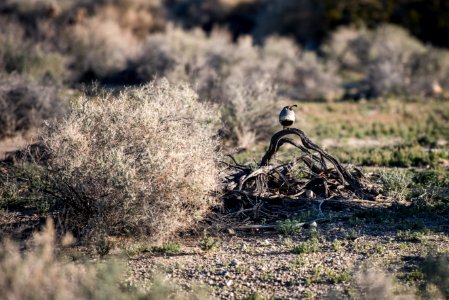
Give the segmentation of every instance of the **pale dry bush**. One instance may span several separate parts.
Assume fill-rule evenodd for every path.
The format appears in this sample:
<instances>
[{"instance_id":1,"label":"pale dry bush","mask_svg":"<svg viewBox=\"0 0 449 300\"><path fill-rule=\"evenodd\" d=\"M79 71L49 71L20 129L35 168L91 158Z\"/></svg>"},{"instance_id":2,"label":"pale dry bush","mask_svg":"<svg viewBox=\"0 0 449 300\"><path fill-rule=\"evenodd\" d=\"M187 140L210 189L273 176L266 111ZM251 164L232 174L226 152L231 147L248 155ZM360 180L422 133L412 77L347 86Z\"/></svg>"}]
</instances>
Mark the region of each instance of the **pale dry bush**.
<instances>
[{"instance_id":1,"label":"pale dry bush","mask_svg":"<svg viewBox=\"0 0 449 300\"><path fill-rule=\"evenodd\" d=\"M372 37L372 43L370 47L370 57L371 63L368 65L369 71L368 79L371 85L372 91L374 95L395 94L409 94L413 93L413 86L417 83L414 77L413 63L417 56L425 52L426 48L416 39L411 36L406 30L396 26L390 25L385 25L377 28Z\"/></svg>"},{"instance_id":2,"label":"pale dry bush","mask_svg":"<svg viewBox=\"0 0 449 300\"><path fill-rule=\"evenodd\" d=\"M336 29L331 35L328 41L323 44L322 49L329 59L334 61L339 64L339 68L343 70L349 70L353 71L364 72L369 61L369 56L372 34L369 30L363 27L359 28L351 26L343 26Z\"/></svg>"},{"instance_id":3,"label":"pale dry bush","mask_svg":"<svg viewBox=\"0 0 449 300\"><path fill-rule=\"evenodd\" d=\"M296 45L293 40L287 38L273 37L266 39L262 50L263 54L263 59L260 63L264 64L279 84L279 91L284 94L292 98L306 100L314 100L318 99L335 100L341 98L343 92L341 86L341 81L337 73L337 66L331 61L327 61L317 56L315 52L303 50Z\"/></svg>"},{"instance_id":4,"label":"pale dry bush","mask_svg":"<svg viewBox=\"0 0 449 300\"><path fill-rule=\"evenodd\" d=\"M33 240L34 247L22 254L17 245L10 241L4 240L0 249L0 287L3 299L80 299L87 298L89 294L94 292L95 286L95 273L93 269L88 267L71 263L64 263L58 260L55 255L55 233L53 223L48 221L44 230L40 233L35 234ZM110 287L115 292L119 292L118 288Z\"/></svg>"},{"instance_id":5,"label":"pale dry bush","mask_svg":"<svg viewBox=\"0 0 449 300\"><path fill-rule=\"evenodd\" d=\"M96 14L101 19L114 21L116 23L125 30L130 31L138 38L145 38L149 32L152 32L162 30L165 26L165 13L162 0L103 0L92 4L95 6Z\"/></svg>"},{"instance_id":6,"label":"pale dry bush","mask_svg":"<svg viewBox=\"0 0 449 300\"><path fill-rule=\"evenodd\" d=\"M145 41L141 51L140 55L136 60L137 70L142 80L151 80L157 77L165 76L174 81L179 80L188 81L191 72L189 68L195 64L197 64L197 60L201 60L205 50L208 40L205 34L202 30L198 29L187 31L169 25L163 33L156 33L148 36Z\"/></svg>"},{"instance_id":7,"label":"pale dry bush","mask_svg":"<svg viewBox=\"0 0 449 300\"><path fill-rule=\"evenodd\" d=\"M230 139L234 139L234 143L240 147L247 148L253 146L257 141L266 140L275 132L277 123L276 91L271 79L270 75L259 68L251 65L247 69L240 67L224 80L221 87L221 94L223 106L222 111L223 121L231 131Z\"/></svg>"},{"instance_id":8,"label":"pale dry bush","mask_svg":"<svg viewBox=\"0 0 449 300\"><path fill-rule=\"evenodd\" d=\"M79 234L89 237L89 233L138 235L146 234L153 239L164 238L178 230L187 227L200 218L215 202L211 194L217 187L218 170L216 165L218 141L214 138L219 118L218 114L209 106L199 103L196 93L185 84L170 85L165 79L139 88L127 89L116 96L102 96L90 101L83 98L64 121L50 126L42 138L50 153L51 177L54 181L61 200L71 207L69 223Z\"/></svg>"},{"instance_id":9,"label":"pale dry bush","mask_svg":"<svg viewBox=\"0 0 449 300\"><path fill-rule=\"evenodd\" d=\"M74 66L77 72L82 73L91 71L98 76L105 77L124 70L128 67L128 63L135 58L139 50L139 44L136 38L131 31L123 28L115 21L95 16L67 28L64 35L69 51L74 56Z\"/></svg>"},{"instance_id":10,"label":"pale dry bush","mask_svg":"<svg viewBox=\"0 0 449 300\"><path fill-rule=\"evenodd\" d=\"M0 138L14 135L40 126L43 121L63 116L66 112L67 107L66 103L60 95L59 90L53 86L37 84L18 75L13 75L7 77L0 75Z\"/></svg>"},{"instance_id":11,"label":"pale dry bush","mask_svg":"<svg viewBox=\"0 0 449 300\"><path fill-rule=\"evenodd\" d=\"M222 120L226 128L227 138L235 145L247 147L264 138L273 131L276 114L273 113L277 98L273 79L269 74L269 70L261 61L260 49L254 45L251 37L243 37L233 43L230 34L223 30L214 30L208 38L201 30L184 31L170 26L164 34L149 35L143 54L138 62L140 75L145 79L150 79L156 76L167 76L171 82L184 81L189 81L198 93L202 101L216 103L222 108Z\"/></svg>"},{"instance_id":12,"label":"pale dry bush","mask_svg":"<svg viewBox=\"0 0 449 300\"><path fill-rule=\"evenodd\" d=\"M80 73L92 72L96 77L111 77L130 68L130 63L135 61L142 51L143 41L150 32L159 31L165 27L165 15L161 0L146 1L142 0L105 0L90 3L86 2L74 3L69 12L75 16L73 24L66 27L61 34L61 44L65 46L73 57L73 67Z\"/></svg>"},{"instance_id":13,"label":"pale dry bush","mask_svg":"<svg viewBox=\"0 0 449 300\"><path fill-rule=\"evenodd\" d=\"M32 247L22 252L15 243L7 239L0 242L0 290L2 294L2 299L11 300L25 300L32 299L36 300L53 299L57 300L94 299L116 299L120 300L133 299L151 299L155 300L172 299L209 299L205 291L198 290L189 293L181 291L179 287L161 277L155 277L145 290L130 282L126 282L126 269L123 262L114 260L104 261L99 263L79 262L72 262L70 256L64 252L71 253L69 248L73 242L73 236L67 235L60 240L56 237L53 222L49 219L41 232L35 233L30 243Z\"/></svg>"},{"instance_id":14,"label":"pale dry bush","mask_svg":"<svg viewBox=\"0 0 449 300\"><path fill-rule=\"evenodd\" d=\"M375 97L389 95L424 96L441 94L443 89L448 89L449 63L449 52L423 45L420 41L413 37L404 29L395 25L385 24L374 30L368 30L364 28L342 27L336 30L331 36L328 42L323 46L323 50L330 59L335 61L341 71L354 71L359 73L368 86L369 91L359 91L363 94L368 94ZM358 87L365 89L363 84Z\"/></svg>"},{"instance_id":15,"label":"pale dry bush","mask_svg":"<svg viewBox=\"0 0 449 300\"><path fill-rule=\"evenodd\" d=\"M355 288L356 292L355 299L379 300L388 299L401 300L410 299L414 299L416 298L414 289L399 285L394 279L392 275L388 274L381 270L373 268L368 268L368 269L359 271L355 274L353 287Z\"/></svg>"}]
</instances>

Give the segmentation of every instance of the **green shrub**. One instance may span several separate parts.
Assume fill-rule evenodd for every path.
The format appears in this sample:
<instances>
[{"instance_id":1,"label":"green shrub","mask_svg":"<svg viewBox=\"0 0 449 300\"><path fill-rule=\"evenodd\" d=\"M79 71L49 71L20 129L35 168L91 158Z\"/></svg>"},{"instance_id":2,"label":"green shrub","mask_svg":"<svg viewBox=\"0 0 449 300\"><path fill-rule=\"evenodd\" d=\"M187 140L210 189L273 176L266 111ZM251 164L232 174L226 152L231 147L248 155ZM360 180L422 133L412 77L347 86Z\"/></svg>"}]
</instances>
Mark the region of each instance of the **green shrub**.
<instances>
[{"instance_id":1,"label":"green shrub","mask_svg":"<svg viewBox=\"0 0 449 300\"><path fill-rule=\"evenodd\" d=\"M53 181L57 199L70 207L68 221L72 228L79 234L102 232L107 234L148 235L153 239L166 237L180 229L185 228L200 218L215 202L210 193L218 187L216 159L221 155L215 151L219 142L213 137L216 132L219 115L211 108L198 102L196 93L185 84L171 85L164 79L138 88L127 89L116 96L107 95L88 100L83 98L74 106L70 115L61 122L51 124L40 138L51 154L49 175Z\"/></svg>"},{"instance_id":2,"label":"green shrub","mask_svg":"<svg viewBox=\"0 0 449 300\"><path fill-rule=\"evenodd\" d=\"M293 253L298 254L305 254L314 253L318 251L319 251L319 242L318 238L313 237L308 240L309 241L302 242L295 246L292 250Z\"/></svg>"},{"instance_id":3,"label":"green shrub","mask_svg":"<svg viewBox=\"0 0 449 300\"><path fill-rule=\"evenodd\" d=\"M404 199L408 192L411 182L411 177L407 170L395 169L391 170L383 170L380 175L380 182L382 186L383 191L386 195L390 197L394 197L395 199L400 200Z\"/></svg>"},{"instance_id":4,"label":"green shrub","mask_svg":"<svg viewBox=\"0 0 449 300\"><path fill-rule=\"evenodd\" d=\"M170 255L177 254L181 251L181 247L182 248L180 244L172 242L166 242L159 246L155 246L151 248L151 251L155 253L166 254Z\"/></svg>"}]
</instances>

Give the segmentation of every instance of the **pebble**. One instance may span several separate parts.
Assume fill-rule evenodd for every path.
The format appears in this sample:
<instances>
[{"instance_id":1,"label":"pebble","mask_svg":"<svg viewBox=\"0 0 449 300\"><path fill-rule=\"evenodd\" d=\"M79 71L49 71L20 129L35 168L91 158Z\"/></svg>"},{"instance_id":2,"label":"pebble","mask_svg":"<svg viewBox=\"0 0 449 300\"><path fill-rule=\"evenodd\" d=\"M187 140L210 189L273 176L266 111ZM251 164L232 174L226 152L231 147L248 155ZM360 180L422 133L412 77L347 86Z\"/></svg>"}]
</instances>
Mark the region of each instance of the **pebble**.
<instances>
[{"instance_id":1,"label":"pebble","mask_svg":"<svg viewBox=\"0 0 449 300\"><path fill-rule=\"evenodd\" d=\"M234 229L230 228L227 229L228 234L232 235L236 235L236 233Z\"/></svg>"},{"instance_id":2,"label":"pebble","mask_svg":"<svg viewBox=\"0 0 449 300\"><path fill-rule=\"evenodd\" d=\"M238 266L240 263L241 262L236 259L234 259L232 260L230 265L233 266Z\"/></svg>"}]
</instances>

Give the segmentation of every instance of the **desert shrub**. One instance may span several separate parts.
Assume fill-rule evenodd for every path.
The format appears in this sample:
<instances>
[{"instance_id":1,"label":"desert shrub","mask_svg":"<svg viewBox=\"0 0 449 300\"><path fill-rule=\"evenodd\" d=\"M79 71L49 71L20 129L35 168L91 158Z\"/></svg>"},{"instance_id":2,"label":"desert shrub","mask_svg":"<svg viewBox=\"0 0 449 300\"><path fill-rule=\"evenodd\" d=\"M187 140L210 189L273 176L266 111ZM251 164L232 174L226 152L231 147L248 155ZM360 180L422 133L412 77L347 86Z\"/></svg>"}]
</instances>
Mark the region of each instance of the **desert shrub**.
<instances>
[{"instance_id":1,"label":"desert shrub","mask_svg":"<svg viewBox=\"0 0 449 300\"><path fill-rule=\"evenodd\" d=\"M165 15L161 1L157 0L148 1L136 0L109 0L107 1L83 2L73 4L70 12L74 15L72 24L68 26L62 31L60 44L64 45L73 58L73 66L79 77L88 74L94 78L106 78L115 76L119 73L131 68L130 63L134 61L141 52L142 42L150 32L159 31L165 27Z\"/></svg>"},{"instance_id":2,"label":"desert shrub","mask_svg":"<svg viewBox=\"0 0 449 300\"><path fill-rule=\"evenodd\" d=\"M436 299L436 298L443 299L449 297L449 258L447 254L441 254L431 253L427 255L421 263L420 267L424 275L424 279L427 285L432 285L436 286L436 290L431 293L432 289L427 287L427 293L426 297Z\"/></svg>"},{"instance_id":3,"label":"desert shrub","mask_svg":"<svg viewBox=\"0 0 449 300\"><path fill-rule=\"evenodd\" d=\"M16 75L2 78L0 82L0 138L14 135L20 132L26 131L40 126L44 120L51 119L63 115L67 109L64 101L60 95L57 88L44 85L40 85Z\"/></svg>"},{"instance_id":4,"label":"desert shrub","mask_svg":"<svg viewBox=\"0 0 449 300\"><path fill-rule=\"evenodd\" d=\"M67 43L69 52L74 58L74 65L75 71L81 74L88 72L93 72L96 76L101 77L110 76L127 68L129 61L137 55L139 45L135 37L132 32L123 28L116 22L96 16L68 27L65 33L65 39Z\"/></svg>"},{"instance_id":5,"label":"desert shrub","mask_svg":"<svg viewBox=\"0 0 449 300\"><path fill-rule=\"evenodd\" d=\"M208 41L207 37L203 31L198 29L189 31L185 31L181 29L172 26L168 26L164 33L156 33L148 36L145 41L140 56L136 59L137 71L143 81L152 80L156 76L165 76L173 80L182 80L187 81L196 79L188 77L193 74L193 65L198 63L197 60L201 59L204 54L204 48Z\"/></svg>"},{"instance_id":6,"label":"desert shrub","mask_svg":"<svg viewBox=\"0 0 449 300\"><path fill-rule=\"evenodd\" d=\"M388 170L384 169L381 173L380 176L380 184L381 182L383 192L389 197L393 197L398 200L403 200L408 193L410 185L412 181L411 175L405 170L398 169Z\"/></svg>"},{"instance_id":7,"label":"desert shrub","mask_svg":"<svg viewBox=\"0 0 449 300\"><path fill-rule=\"evenodd\" d=\"M352 285L355 290L352 296L357 299L415 299L415 290L409 287L403 286L396 282L393 276L381 270L378 270L374 268L366 268L366 269L357 271L354 277Z\"/></svg>"},{"instance_id":8,"label":"desert shrub","mask_svg":"<svg viewBox=\"0 0 449 300\"><path fill-rule=\"evenodd\" d=\"M290 97L303 100L312 100L321 99L332 100L339 99L342 95L341 83L337 73L336 66L330 61L326 61L318 57L315 52L301 50L291 39L275 37L270 37L264 42L262 62L274 77L276 81L280 86L279 91L284 94Z\"/></svg>"},{"instance_id":9,"label":"desert shrub","mask_svg":"<svg viewBox=\"0 0 449 300\"><path fill-rule=\"evenodd\" d=\"M264 64L260 63L260 49L254 46L250 37L242 37L234 44L227 32L218 30L211 33L209 38L199 29L188 32L170 26L166 33L149 36L142 56L138 61L140 75L145 80L164 75L174 82L181 80L189 81L198 93L202 101L217 103L222 111L222 121L227 129L226 137L232 144L247 147L264 138L273 131L276 120L274 114L277 96L273 80Z\"/></svg>"},{"instance_id":10,"label":"desert shrub","mask_svg":"<svg viewBox=\"0 0 449 300\"><path fill-rule=\"evenodd\" d=\"M42 137L43 142L48 148L52 158L49 162L53 179L60 199L71 207L68 222L80 234L96 233L137 235L147 234L154 239L166 237L179 229L185 228L201 217L215 203L210 194L217 186L217 169L216 165L218 141L213 137L217 128L218 115L212 108L199 102L196 93L184 84L170 85L165 79L137 88L127 89L116 96L101 96L89 101L83 98L68 117L60 123L51 125Z\"/></svg>"},{"instance_id":11,"label":"desert shrub","mask_svg":"<svg viewBox=\"0 0 449 300\"><path fill-rule=\"evenodd\" d=\"M19 249L18 245L7 239L3 240L0 245L0 287L3 299L123 299L207 299L208 297L205 291L197 290L190 293L182 292L179 287L156 275L150 284L146 286L147 291L143 291L137 287L138 283L126 282L126 271L125 264L120 261L109 260L98 263L75 263L70 261L64 251L69 247L74 238L69 235L65 236L61 241L56 237L53 223L49 220L42 231L34 234L30 248L25 253Z\"/></svg>"},{"instance_id":12,"label":"desert shrub","mask_svg":"<svg viewBox=\"0 0 449 300\"><path fill-rule=\"evenodd\" d=\"M390 94L404 94L412 92L411 88L416 84L413 79L413 71L412 66L416 56L425 52L425 47L416 39L409 35L407 31L399 27L390 25L385 25L380 27L374 32L372 44L370 48L370 57L371 63L369 66L369 81L372 87L372 91L375 95Z\"/></svg>"},{"instance_id":13,"label":"desert shrub","mask_svg":"<svg viewBox=\"0 0 449 300\"><path fill-rule=\"evenodd\" d=\"M44 51L42 45L25 38L23 29L15 23L9 23L5 26L0 26L0 71L7 73L19 73L32 79L39 79L45 77L49 77L56 81L61 81L65 76L66 59L60 54L53 51Z\"/></svg>"},{"instance_id":14,"label":"desert shrub","mask_svg":"<svg viewBox=\"0 0 449 300\"><path fill-rule=\"evenodd\" d=\"M342 27L336 30L322 48L331 60L335 60L342 70L356 71L364 81L354 87L361 89L360 93L374 96L397 95L415 96L437 95L442 93L442 89L447 87L447 79L449 72L449 52L423 45L420 41L413 37L404 29L394 25L386 24L380 26L374 30L368 30L364 28L357 29L353 27ZM364 91L366 84L369 91Z\"/></svg>"},{"instance_id":15,"label":"desert shrub","mask_svg":"<svg viewBox=\"0 0 449 300\"><path fill-rule=\"evenodd\" d=\"M148 33L162 30L165 26L165 13L163 1L159 0L107 0L105 1L96 1L93 3L84 3L83 5L88 8L90 5L94 6L95 15L106 20L111 20L115 22L124 29L132 32L136 37L141 38L146 37Z\"/></svg>"},{"instance_id":16,"label":"desert shrub","mask_svg":"<svg viewBox=\"0 0 449 300\"><path fill-rule=\"evenodd\" d=\"M365 28L360 28L345 26L336 29L330 36L327 42L324 43L322 47L324 53L332 60L337 62L342 70L352 70L360 72L364 72L364 68L366 68L366 64L369 60L369 54L371 42L371 32Z\"/></svg>"},{"instance_id":17,"label":"desert shrub","mask_svg":"<svg viewBox=\"0 0 449 300\"><path fill-rule=\"evenodd\" d=\"M17 245L7 240L3 242L0 248L0 288L5 299L83 299L95 297L112 297L118 299L127 299L124 287L119 285L122 274L117 265L111 265L100 267L98 273L94 265L77 265L73 263L65 263L57 258L55 250L56 242L54 226L52 222L48 222L43 232L34 234L32 249L22 254Z\"/></svg>"},{"instance_id":18,"label":"desert shrub","mask_svg":"<svg viewBox=\"0 0 449 300\"><path fill-rule=\"evenodd\" d=\"M249 78L240 73L233 75L226 79L223 85L223 91L224 101L222 112L224 125L229 129L230 135L230 140L236 145L243 148L247 148L252 146L259 141L266 140L270 135L274 133L277 125L276 118L276 113L277 109L275 100L276 98L270 77L259 77L256 73L252 73Z\"/></svg>"}]
</instances>

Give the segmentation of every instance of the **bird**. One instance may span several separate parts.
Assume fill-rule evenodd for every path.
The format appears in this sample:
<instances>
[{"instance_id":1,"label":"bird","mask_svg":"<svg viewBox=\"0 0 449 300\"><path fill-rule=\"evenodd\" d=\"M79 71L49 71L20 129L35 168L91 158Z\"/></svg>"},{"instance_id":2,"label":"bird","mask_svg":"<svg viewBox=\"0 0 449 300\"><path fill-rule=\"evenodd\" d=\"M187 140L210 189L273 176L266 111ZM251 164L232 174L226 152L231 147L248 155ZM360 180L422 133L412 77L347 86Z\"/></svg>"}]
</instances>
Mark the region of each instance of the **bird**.
<instances>
[{"instance_id":1,"label":"bird","mask_svg":"<svg viewBox=\"0 0 449 300\"><path fill-rule=\"evenodd\" d=\"M295 122L295 112L293 111L293 107L297 107L297 105L294 105L290 106L285 106L282 110L279 115L279 120L280 124L284 127L282 128L285 129L290 126Z\"/></svg>"}]
</instances>

